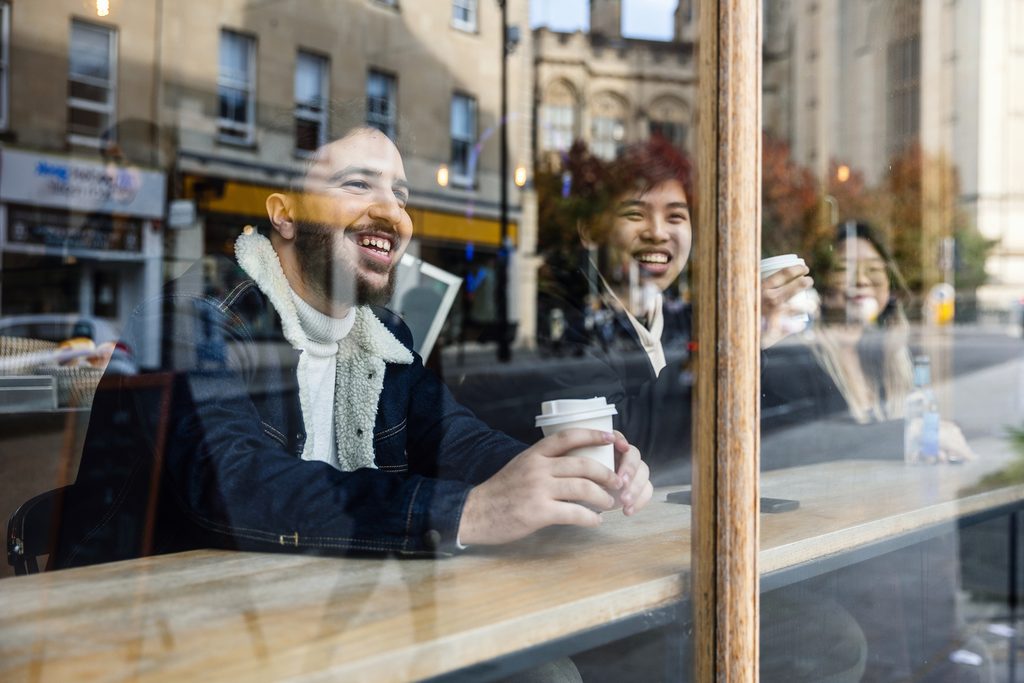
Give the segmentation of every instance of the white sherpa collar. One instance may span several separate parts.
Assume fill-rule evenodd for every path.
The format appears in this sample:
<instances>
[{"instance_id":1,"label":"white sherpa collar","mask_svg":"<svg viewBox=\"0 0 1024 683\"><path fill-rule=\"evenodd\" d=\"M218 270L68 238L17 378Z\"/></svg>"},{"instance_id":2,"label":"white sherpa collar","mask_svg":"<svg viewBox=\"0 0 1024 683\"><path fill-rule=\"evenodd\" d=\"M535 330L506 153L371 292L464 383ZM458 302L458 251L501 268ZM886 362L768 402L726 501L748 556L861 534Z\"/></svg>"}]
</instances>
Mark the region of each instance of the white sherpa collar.
<instances>
[{"instance_id":1,"label":"white sherpa collar","mask_svg":"<svg viewBox=\"0 0 1024 683\"><path fill-rule=\"evenodd\" d=\"M235 253L239 264L268 298L281 318L283 334L292 346L298 348L307 348L310 342L301 327L296 309L290 293L290 287L277 254L268 238L256 233L238 235L235 245ZM364 351L387 362L399 364L411 364L413 359L411 352L387 329L368 307L360 305L357 309L356 319L350 334Z\"/></svg>"}]
</instances>

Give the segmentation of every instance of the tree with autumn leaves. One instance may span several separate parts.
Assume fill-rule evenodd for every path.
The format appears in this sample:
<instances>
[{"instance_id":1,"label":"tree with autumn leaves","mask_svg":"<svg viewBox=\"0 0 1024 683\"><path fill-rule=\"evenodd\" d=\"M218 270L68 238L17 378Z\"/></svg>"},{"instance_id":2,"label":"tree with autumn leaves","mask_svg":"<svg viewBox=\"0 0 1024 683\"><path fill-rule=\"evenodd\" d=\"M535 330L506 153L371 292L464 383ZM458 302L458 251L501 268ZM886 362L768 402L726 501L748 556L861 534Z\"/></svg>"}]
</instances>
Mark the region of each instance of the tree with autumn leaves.
<instances>
[{"instance_id":1,"label":"tree with autumn leaves","mask_svg":"<svg viewBox=\"0 0 1024 683\"><path fill-rule=\"evenodd\" d=\"M888 245L910 292L916 296L941 279L939 264L939 245L943 237L955 237L957 253L954 284L960 296L969 298L985 280L984 263L994 243L984 239L970 224L964 212L957 208L958 182L955 170L945 158L925 156L918 143L908 146L891 160L887 173L875 187L868 186L862 173L847 167L839 174L840 163L833 163L823 187L811 171L793 160L788 144L765 136L763 140L762 169L762 249L765 256L794 252L807 258L815 276L819 276L832 240L833 223L853 219L864 220L874 225Z\"/></svg>"}]
</instances>

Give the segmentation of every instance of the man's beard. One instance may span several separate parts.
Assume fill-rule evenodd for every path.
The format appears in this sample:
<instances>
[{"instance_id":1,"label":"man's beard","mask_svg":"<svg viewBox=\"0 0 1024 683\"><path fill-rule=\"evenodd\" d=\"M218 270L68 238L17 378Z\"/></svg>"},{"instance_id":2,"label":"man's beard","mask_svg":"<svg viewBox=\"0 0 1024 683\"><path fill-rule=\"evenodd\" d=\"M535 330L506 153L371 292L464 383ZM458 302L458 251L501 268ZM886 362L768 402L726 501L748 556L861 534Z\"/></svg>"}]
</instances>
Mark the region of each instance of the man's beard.
<instances>
[{"instance_id":1,"label":"man's beard","mask_svg":"<svg viewBox=\"0 0 1024 683\"><path fill-rule=\"evenodd\" d=\"M338 241L346 239L345 230L316 222L303 221L297 224L295 245L304 283L317 295L334 304L342 306L354 305L366 305L383 306L391 299L395 288L396 268L366 260L362 261L365 266L380 273L389 272L385 285L377 286L368 281L358 271L355 265L335 253ZM398 245L396 236L394 242L396 249Z\"/></svg>"}]
</instances>

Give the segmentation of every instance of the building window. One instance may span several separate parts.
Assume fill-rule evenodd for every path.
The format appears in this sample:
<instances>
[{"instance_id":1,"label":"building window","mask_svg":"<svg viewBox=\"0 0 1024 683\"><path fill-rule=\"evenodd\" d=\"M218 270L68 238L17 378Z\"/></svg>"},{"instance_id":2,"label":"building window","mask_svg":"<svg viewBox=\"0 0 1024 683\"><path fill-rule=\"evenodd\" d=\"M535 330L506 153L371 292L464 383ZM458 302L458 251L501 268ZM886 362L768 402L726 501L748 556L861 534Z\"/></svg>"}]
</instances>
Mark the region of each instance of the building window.
<instances>
[{"instance_id":1,"label":"building window","mask_svg":"<svg viewBox=\"0 0 1024 683\"><path fill-rule=\"evenodd\" d=\"M575 138L575 108L570 104L547 104L541 108L541 149L547 151L565 151L570 148Z\"/></svg>"},{"instance_id":2,"label":"building window","mask_svg":"<svg viewBox=\"0 0 1024 683\"><path fill-rule=\"evenodd\" d=\"M10 5L6 2L0 2L0 130L8 128L8 104L9 100L8 91L8 77L10 22Z\"/></svg>"},{"instance_id":3,"label":"building window","mask_svg":"<svg viewBox=\"0 0 1024 683\"><path fill-rule=\"evenodd\" d=\"M251 37L227 30L222 30L220 42L218 84L218 136L221 141L238 144L250 144L254 141L255 123L255 40Z\"/></svg>"},{"instance_id":4,"label":"building window","mask_svg":"<svg viewBox=\"0 0 1024 683\"><path fill-rule=\"evenodd\" d=\"M380 130L391 139L395 139L397 130L396 80L395 76L372 70L368 74L366 96L366 123L371 126Z\"/></svg>"},{"instance_id":5,"label":"building window","mask_svg":"<svg viewBox=\"0 0 1024 683\"><path fill-rule=\"evenodd\" d=\"M295 150L301 154L307 154L315 151L326 142L328 123L328 113L326 105L328 98L328 60L324 57L302 51L297 52L294 88L295 108Z\"/></svg>"},{"instance_id":6,"label":"building window","mask_svg":"<svg viewBox=\"0 0 1024 683\"><path fill-rule=\"evenodd\" d=\"M888 82L888 147L890 154L896 155L916 139L919 131L920 106L920 37L915 35L899 39L889 44L887 58Z\"/></svg>"},{"instance_id":7,"label":"building window","mask_svg":"<svg viewBox=\"0 0 1024 683\"><path fill-rule=\"evenodd\" d=\"M920 31L921 19L920 0L902 0L892 6L891 33L887 48L886 62L887 72L887 147L890 155L897 155L917 139L920 126L921 72L921 46Z\"/></svg>"},{"instance_id":8,"label":"building window","mask_svg":"<svg viewBox=\"0 0 1024 683\"><path fill-rule=\"evenodd\" d=\"M591 148L595 156L607 160L614 159L623 146L623 142L625 135L625 125L621 119L608 117L594 117L592 124Z\"/></svg>"},{"instance_id":9,"label":"building window","mask_svg":"<svg viewBox=\"0 0 1024 683\"><path fill-rule=\"evenodd\" d=\"M477 0L453 0L452 5L452 25L458 29L470 32L477 32Z\"/></svg>"},{"instance_id":10,"label":"building window","mask_svg":"<svg viewBox=\"0 0 1024 683\"><path fill-rule=\"evenodd\" d=\"M685 148L685 144L687 133L687 126L683 123L671 121L664 121L652 120L649 124L649 133L651 137L659 136L663 138L679 149Z\"/></svg>"},{"instance_id":11,"label":"building window","mask_svg":"<svg viewBox=\"0 0 1024 683\"><path fill-rule=\"evenodd\" d=\"M475 167L473 151L476 133L476 100L472 97L460 94L455 94L452 99L450 128L451 134L451 158L450 169L453 185L472 186Z\"/></svg>"},{"instance_id":12,"label":"building window","mask_svg":"<svg viewBox=\"0 0 1024 683\"><path fill-rule=\"evenodd\" d=\"M113 125L116 113L116 32L110 28L72 20L69 55L68 96L68 140L75 144L98 146L102 135Z\"/></svg>"}]
</instances>

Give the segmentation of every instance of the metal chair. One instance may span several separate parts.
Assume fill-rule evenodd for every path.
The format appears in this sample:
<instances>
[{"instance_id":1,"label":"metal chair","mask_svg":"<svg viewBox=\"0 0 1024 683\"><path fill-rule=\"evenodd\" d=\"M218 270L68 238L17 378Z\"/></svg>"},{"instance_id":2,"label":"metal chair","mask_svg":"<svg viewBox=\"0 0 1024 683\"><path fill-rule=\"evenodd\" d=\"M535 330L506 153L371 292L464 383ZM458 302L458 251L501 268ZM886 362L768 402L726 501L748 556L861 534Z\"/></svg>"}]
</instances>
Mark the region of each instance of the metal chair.
<instances>
[{"instance_id":1,"label":"metal chair","mask_svg":"<svg viewBox=\"0 0 1024 683\"><path fill-rule=\"evenodd\" d=\"M59 517L59 509L69 486L64 486L35 496L24 503L11 515L7 527L7 561L14 569L16 575L34 574L39 572L38 558L51 552L55 538L55 522Z\"/></svg>"}]
</instances>

